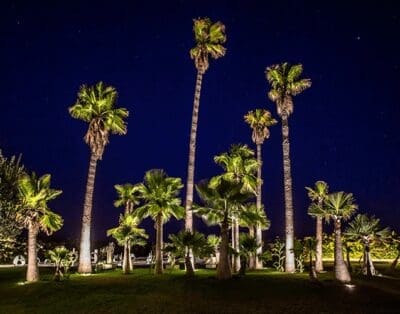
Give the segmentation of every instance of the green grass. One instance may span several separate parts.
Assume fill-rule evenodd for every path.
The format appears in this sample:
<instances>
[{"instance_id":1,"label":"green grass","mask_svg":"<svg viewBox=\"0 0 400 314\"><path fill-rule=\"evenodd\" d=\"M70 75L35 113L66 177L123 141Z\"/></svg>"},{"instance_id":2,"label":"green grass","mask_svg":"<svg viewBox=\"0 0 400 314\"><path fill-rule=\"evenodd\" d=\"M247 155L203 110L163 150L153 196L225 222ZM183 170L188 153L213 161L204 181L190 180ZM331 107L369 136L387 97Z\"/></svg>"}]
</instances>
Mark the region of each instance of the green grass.
<instances>
[{"instance_id":1,"label":"green grass","mask_svg":"<svg viewBox=\"0 0 400 314\"><path fill-rule=\"evenodd\" d=\"M34 284L17 285L24 280L24 269L0 269L0 313L164 313L342 313L398 313L400 309L400 277L380 277L369 280L354 276L356 287L352 290L338 284L333 280L331 271L320 276L322 286L315 285L308 280L307 274L285 274L267 270L250 273L243 278L236 278L226 281L218 281L214 278L215 272L210 270L198 270L194 279L186 279L182 271L156 276L149 274L149 269L136 269L132 275L123 275L119 270L105 272L86 277L73 274L70 279L62 282L53 282L49 270L41 270L42 281Z\"/></svg>"}]
</instances>

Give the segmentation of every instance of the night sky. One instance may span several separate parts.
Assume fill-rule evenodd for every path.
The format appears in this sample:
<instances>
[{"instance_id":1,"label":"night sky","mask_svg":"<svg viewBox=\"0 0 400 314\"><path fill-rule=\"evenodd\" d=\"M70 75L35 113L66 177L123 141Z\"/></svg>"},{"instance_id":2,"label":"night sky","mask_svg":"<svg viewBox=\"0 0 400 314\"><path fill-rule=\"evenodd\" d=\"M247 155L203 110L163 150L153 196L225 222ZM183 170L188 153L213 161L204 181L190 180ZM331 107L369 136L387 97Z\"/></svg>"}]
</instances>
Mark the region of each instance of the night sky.
<instances>
[{"instance_id":1,"label":"night sky","mask_svg":"<svg viewBox=\"0 0 400 314\"><path fill-rule=\"evenodd\" d=\"M307 2L295 1L181 1L112 1L83 4L71 1L32 2L2 1L0 12L1 121L0 126L0 147L6 156L22 153L25 167L40 174L52 173L53 186L64 191L61 197L49 204L66 219L59 236L78 239L89 159L89 148L82 140L88 125L69 116L68 109L75 101L80 84L93 84L101 80L117 89L119 93L118 105L129 109L128 135L111 137L102 161L98 163L93 210L94 240L104 239L106 229L116 225L121 209L114 208L112 203L115 198L114 184L141 181L146 170L163 167L170 176L179 176L186 182L189 136L196 71L188 50L193 46L192 19L205 16L222 21L226 26L228 51L224 58L212 62L204 77L200 108L195 181L220 173L220 168L213 163L213 156L229 149L232 143L246 143L252 146L250 129L243 121L243 115L253 108L267 108L276 117L276 107L267 98L268 87L264 73L266 66L285 61L304 64L304 77L311 78L313 86L295 98L294 114L289 118L295 213L295 234L302 235L314 233L314 221L306 215L308 201L304 186L312 186L316 180L328 181L331 191L343 190L353 192L361 211L373 214L382 219L382 223L398 229L400 220L400 163L399 159L400 129L400 7L393 2L377 1L373 4L354 1ZM263 146L264 201L272 226L266 237L283 235L284 225L281 131L279 124L271 128L271 136ZM183 222L169 222L165 232L175 232L183 226ZM152 235L153 222L147 221L145 225ZM199 219L195 224L204 230Z\"/></svg>"}]
</instances>

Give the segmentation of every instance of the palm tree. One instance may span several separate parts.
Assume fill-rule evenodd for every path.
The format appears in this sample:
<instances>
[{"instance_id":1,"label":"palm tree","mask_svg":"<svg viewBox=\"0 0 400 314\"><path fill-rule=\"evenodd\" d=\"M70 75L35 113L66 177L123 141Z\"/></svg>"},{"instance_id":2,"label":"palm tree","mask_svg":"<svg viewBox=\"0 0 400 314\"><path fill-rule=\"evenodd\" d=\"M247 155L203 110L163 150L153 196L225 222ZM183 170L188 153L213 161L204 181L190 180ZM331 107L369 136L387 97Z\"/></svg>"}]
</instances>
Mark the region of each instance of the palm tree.
<instances>
[{"instance_id":1,"label":"palm tree","mask_svg":"<svg viewBox=\"0 0 400 314\"><path fill-rule=\"evenodd\" d=\"M317 274L315 265L313 262L313 255L316 255L317 242L315 238L311 237L306 237L303 242L304 244L304 248L306 255L308 252L309 258L309 272L310 280L314 281L317 280Z\"/></svg>"},{"instance_id":2,"label":"palm tree","mask_svg":"<svg viewBox=\"0 0 400 314\"><path fill-rule=\"evenodd\" d=\"M323 235L323 215L315 215L316 221L316 253L315 270L318 272L322 272L323 270L322 247ZM314 189L306 186L310 200L320 207L324 205L324 201L328 193L329 188L327 183L323 181L316 181Z\"/></svg>"},{"instance_id":3,"label":"palm tree","mask_svg":"<svg viewBox=\"0 0 400 314\"><path fill-rule=\"evenodd\" d=\"M276 124L277 122L272 116L270 112L264 109L257 109L254 111L249 111L244 117L245 122L249 125L252 130L252 141L256 144L257 148L257 158L258 164L257 177L258 181L257 190L257 206L260 210L262 206L262 148L261 147L265 140L269 138L270 133L268 128ZM262 262L257 256L262 254L262 232L261 228L258 224L256 227L256 237L259 248L255 261L257 270L258 269L262 268Z\"/></svg>"},{"instance_id":4,"label":"palm tree","mask_svg":"<svg viewBox=\"0 0 400 314\"><path fill-rule=\"evenodd\" d=\"M67 272L69 267L72 266L73 262L73 258L72 253L68 249L63 246L59 246L51 250L50 249L47 253L50 259L55 265L56 266L54 278L55 281L59 281L63 279L64 276Z\"/></svg>"},{"instance_id":5,"label":"palm tree","mask_svg":"<svg viewBox=\"0 0 400 314\"><path fill-rule=\"evenodd\" d=\"M118 199L114 201L114 206L118 207L125 206L125 215L133 213L134 207L140 203L139 199L139 195L137 185L133 185L129 183L122 185L115 185L114 187L116 190L118 195ZM133 270L133 266L131 258L130 259L131 253L131 246L127 241L125 249L128 253L129 258L127 259L129 263L129 268L131 272Z\"/></svg>"},{"instance_id":6,"label":"palm tree","mask_svg":"<svg viewBox=\"0 0 400 314\"><path fill-rule=\"evenodd\" d=\"M189 149L188 174L187 179L185 209L186 210L185 225L186 230L193 231L193 216L192 209L194 182L195 157L196 151L196 143L198 120L202 79L209 66L209 57L216 59L224 56L226 51L222 44L226 43L225 26L220 22L213 23L209 18L199 18L192 21L194 22L193 29L195 40L195 46L190 51L190 56L194 61L197 71L197 75L193 106L192 118Z\"/></svg>"},{"instance_id":7,"label":"palm tree","mask_svg":"<svg viewBox=\"0 0 400 314\"><path fill-rule=\"evenodd\" d=\"M213 177L210 181L210 187L212 188L218 186L221 180L225 180L237 184L241 184L241 193L249 193L256 194L256 191L258 183L256 173L259 168L259 165L257 161L254 157L254 151L250 149L247 145L237 144L233 144L229 152L218 155L214 157L214 161L223 168L224 172L223 174ZM237 251L239 251L239 217L233 216L232 219L232 247ZM240 256L236 254L233 258L233 271L239 271L240 267Z\"/></svg>"},{"instance_id":8,"label":"palm tree","mask_svg":"<svg viewBox=\"0 0 400 314\"><path fill-rule=\"evenodd\" d=\"M28 232L28 263L26 279L29 282L39 281L39 272L37 264L37 236L39 231L43 231L48 235L55 231L59 230L63 224L63 219L57 214L50 210L47 203L60 195L63 191L50 188L51 178L51 174L46 174L38 178L34 172L30 175L24 174L19 181L18 187L21 200L21 205L18 209L16 218Z\"/></svg>"},{"instance_id":9,"label":"palm tree","mask_svg":"<svg viewBox=\"0 0 400 314\"><path fill-rule=\"evenodd\" d=\"M268 230L271 224L270 220L266 216L263 206L262 205L260 209L255 203L247 203L244 210L241 213L239 219L239 225L243 227L247 227L249 231L249 236L255 237L255 226L259 227L261 231ZM259 252L256 252L256 254L250 254L249 259L249 268L252 269L256 268L256 263L257 257L261 263L262 268L262 262L259 258ZM262 247L262 242L260 243L257 242L259 249L261 245Z\"/></svg>"},{"instance_id":10,"label":"palm tree","mask_svg":"<svg viewBox=\"0 0 400 314\"><path fill-rule=\"evenodd\" d=\"M122 267L124 274L129 274L132 269L132 263L130 255L130 249L132 245L146 246L146 240L148 237L144 229L138 228L140 221L138 217L136 217L129 213L124 213L126 214L120 216L119 222L119 226L108 230L107 235L115 238L119 245L124 246L123 259L123 263Z\"/></svg>"},{"instance_id":11,"label":"palm tree","mask_svg":"<svg viewBox=\"0 0 400 314\"><path fill-rule=\"evenodd\" d=\"M183 187L183 185L180 178L168 177L164 170L158 169L154 169L146 172L144 179L144 182L138 185L138 189L141 197L145 203L144 205L136 209L136 213L138 217L142 218L150 216L155 221L156 237L156 247L155 274L163 274L162 248L163 244L163 224L169 220L173 216L178 219L184 218L184 208L180 206L181 200L178 195Z\"/></svg>"},{"instance_id":12,"label":"palm tree","mask_svg":"<svg viewBox=\"0 0 400 314\"><path fill-rule=\"evenodd\" d=\"M358 206L354 202L353 194L341 191L341 192L332 193L327 196L324 202L324 206L320 207L314 204L310 205L309 212L313 215L323 215L327 219L332 219L334 223L335 241L334 259L335 277L339 282L346 283L351 281L350 274L344 260L343 256L341 232L341 226L342 220L348 219L357 210Z\"/></svg>"},{"instance_id":13,"label":"palm tree","mask_svg":"<svg viewBox=\"0 0 400 314\"><path fill-rule=\"evenodd\" d=\"M364 247L363 262L363 274L371 277L376 274L375 268L371 259L370 250L372 245L382 243L389 239L390 235L390 228L381 228L379 224L381 221L373 216L369 217L368 215L362 214L358 214L350 223L344 234L349 240L357 241L361 241Z\"/></svg>"},{"instance_id":14,"label":"palm tree","mask_svg":"<svg viewBox=\"0 0 400 314\"><path fill-rule=\"evenodd\" d=\"M247 264L249 260L250 257L255 255L260 245L255 237L245 233L241 233L239 237L239 244L240 250L238 253L240 257L241 263L240 271L238 272L242 275L245 275Z\"/></svg>"},{"instance_id":15,"label":"palm tree","mask_svg":"<svg viewBox=\"0 0 400 314\"><path fill-rule=\"evenodd\" d=\"M242 185L234 182L222 179L218 180L218 184L211 186L210 181L202 180L196 187L199 196L203 203L203 206L196 206L196 214L202 217L205 222L209 225L219 225L221 238L219 262L217 268L217 279L226 279L231 278L232 274L229 259L229 230L232 225L232 217L239 217L241 211L244 210L244 204L252 195L248 193L241 193Z\"/></svg>"},{"instance_id":16,"label":"palm tree","mask_svg":"<svg viewBox=\"0 0 400 314\"><path fill-rule=\"evenodd\" d=\"M303 69L301 64L295 65L291 65L287 63L283 63L267 67L266 72L266 77L271 86L271 89L268 94L270 100L276 103L278 115L282 118L282 136L283 158L284 185L285 201L285 233L286 237L285 254L285 272L295 272L295 260L293 248L294 246L294 229L292 189L289 132L288 118L293 111L293 97L299 94L311 86L311 79L300 79Z\"/></svg>"},{"instance_id":17,"label":"palm tree","mask_svg":"<svg viewBox=\"0 0 400 314\"><path fill-rule=\"evenodd\" d=\"M74 118L85 121L89 124L88 130L83 140L89 145L91 154L86 189L82 220L81 236L78 273L91 273L90 239L94 184L95 180L97 161L102 159L105 147L109 142L109 133L122 135L126 134L127 128L124 119L128 117L129 113L126 108L115 108L117 96L117 92L114 87L104 85L102 81L93 86L82 85L78 93L76 102L69 110L70 115Z\"/></svg>"}]
</instances>

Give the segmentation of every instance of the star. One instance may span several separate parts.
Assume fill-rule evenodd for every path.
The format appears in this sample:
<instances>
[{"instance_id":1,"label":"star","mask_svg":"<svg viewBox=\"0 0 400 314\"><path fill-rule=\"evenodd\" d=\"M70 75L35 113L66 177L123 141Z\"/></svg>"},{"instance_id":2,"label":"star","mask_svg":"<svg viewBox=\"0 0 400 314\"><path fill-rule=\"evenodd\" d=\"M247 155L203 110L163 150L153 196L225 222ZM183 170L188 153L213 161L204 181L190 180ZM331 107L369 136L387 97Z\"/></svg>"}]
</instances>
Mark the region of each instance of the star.
<instances>
[{"instance_id":1,"label":"star","mask_svg":"<svg viewBox=\"0 0 400 314\"><path fill-rule=\"evenodd\" d=\"M359 36L357 36L356 39L358 41L362 38Z\"/></svg>"}]
</instances>

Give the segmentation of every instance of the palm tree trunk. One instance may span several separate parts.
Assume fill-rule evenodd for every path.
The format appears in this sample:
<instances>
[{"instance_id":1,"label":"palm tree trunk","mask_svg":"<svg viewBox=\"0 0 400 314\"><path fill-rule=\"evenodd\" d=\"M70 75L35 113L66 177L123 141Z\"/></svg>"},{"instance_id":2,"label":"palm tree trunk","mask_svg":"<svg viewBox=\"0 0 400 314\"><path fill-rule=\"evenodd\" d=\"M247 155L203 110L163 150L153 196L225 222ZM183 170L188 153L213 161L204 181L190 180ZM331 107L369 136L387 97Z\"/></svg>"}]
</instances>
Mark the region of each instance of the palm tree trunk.
<instances>
[{"instance_id":1,"label":"palm tree trunk","mask_svg":"<svg viewBox=\"0 0 400 314\"><path fill-rule=\"evenodd\" d=\"M217 268L217 278L220 279L228 279L232 277L231 269L229 259L228 253L229 241L229 230L227 221L226 217L221 225L221 238L220 253L219 262Z\"/></svg>"},{"instance_id":2,"label":"palm tree trunk","mask_svg":"<svg viewBox=\"0 0 400 314\"><path fill-rule=\"evenodd\" d=\"M316 220L316 251L315 266L315 270L318 272L322 272L323 270L322 252L323 232L323 218L321 217L317 217Z\"/></svg>"},{"instance_id":3,"label":"palm tree trunk","mask_svg":"<svg viewBox=\"0 0 400 314\"><path fill-rule=\"evenodd\" d=\"M282 136L283 158L284 185L285 203L285 233L286 237L285 246L285 272L294 273L295 271L294 241L294 225L293 210L292 187L291 169L290 152L289 132L288 119L288 115L282 115Z\"/></svg>"},{"instance_id":4,"label":"palm tree trunk","mask_svg":"<svg viewBox=\"0 0 400 314\"><path fill-rule=\"evenodd\" d=\"M129 253L128 244L126 241L124 245L124 250L123 255L124 253L123 260L123 273L125 274L129 274L130 272Z\"/></svg>"},{"instance_id":5,"label":"palm tree trunk","mask_svg":"<svg viewBox=\"0 0 400 314\"><path fill-rule=\"evenodd\" d=\"M371 277L375 275L375 269L373 263L371 259L370 253L370 249L369 244L364 244L363 264L363 274L369 277Z\"/></svg>"},{"instance_id":6,"label":"palm tree trunk","mask_svg":"<svg viewBox=\"0 0 400 314\"><path fill-rule=\"evenodd\" d=\"M192 265L190 253L191 250L187 250L185 257L186 274L189 278L190 277L194 276L194 271Z\"/></svg>"},{"instance_id":7,"label":"palm tree trunk","mask_svg":"<svg viewBox=\"0 0 400 314\"><path fill-rule=\"evenodd\" d=\"M252 270L256 268L256 258L254 254L255 253L250 253L249 260L249 269ZM249 226L249 236L254 237L255 235L255 229L257 229L253 226Z\"/></svg>"},{"instance_id":8,"label":"palm tree trunk","mask_svg":"<svg viewBox=\"0 0 400 314\"><path fill-rule=\"evenodd\" d=\"M156 247L155 268L155 274L162 274L163 272L163 263L162 254L163 230L162 217L160 213L156 218Z\"/></svg>"},{"instance_id":9,"label":"palm tree trunk","mask_svg":"<svg viewBox=\"0 0 400 314\"><path fill-rule=\"evenodd\" d=\"M339 281L343 283L347 283L351 281L351 278L347 267L344 261L343 256L342 246L341 231L341 220L339 219L335 219L334 225L335 229L335 246L334 257L335 261L334 265L335 271L335 278Z\"/></svg>"},{"instance_id":10,"label":"palm tree trunk","mask_svg":"<svg viewBox=\"0 0 400 314\"><path fill-rule=\"evenodd\" d=\"M351 261L350 255L351 251L347 244L346 243L345 241L346 258L347 265L349 273L352 273L353 271Z\"/></svg>"},{"instance_id":11,"label":"palm tree trunk","mask_svg":"<svg viewBox=\"0 0 400 314\"><path fill-rule=\"evenodd\" d=\"M39 272L37 262L37 240L38 228L31 223L30 222L28 229L28 263L27 267L26 280L29 282L35 282L39 280Z\"/></svg>"},{"instance_id":12,"label":"palm tree trunk","mask_svg":"<svg viewBox=\"0 0 400 314\"><path fill-rule=\"evenodd\" d=\"M85 197L83 213L82 220L81 239L80 246L79 259L78 272L82 274L90 274L92 270L91 264L90 245L91 223L92 208L93 202L93 195L97 163L98 157L92 153L91 155L88 174Z\"/></svg>"},{"instance_id":13,"label":"palm tree trunk","mask_svg":"<svg viewBox=\"0 0 400 314\"><path fill-rule=\"evenodd\" d=\"M129 270L132 271L133 271L133 263L131 255L131 245L129 240L128 245L128 256Z\"/></svg>"},{"instance_id":14,"label":"palm tree trunk","mask_svg":"<svg viewBox=\"0 0 400 314\"><path fill-rule=\"evenodd\" d=\"M258 181L257 186L257 193L256 204L258 209L260 210L262 206L262 153L261 144L257 144L257 160L259 165L257 171L257 177ZM261 228L259 224L257 224L256 229L256 240L259 247L257 250L255 258L256 262L256 269L262 269L263 265L261 260L258 256L262 254L262 232Z\"/></svg>"},{"instance_id":15,"label":"palm tree trunk","mask_svg":"<svg viewBox=\"0 0 400 314\"><path fill-rule=\"evenodd\" d=\"M194 179L195 162L197 130L200 100L203 72L198 69L197 75L195 91L193 105L192 120L190 138L189 150L188 171L187 181L186 188L186 197L185 208L186 212L185 223L185 229L192 232L193 230L193 218L192 205L193 201Z\"/></svg>"},{"instance_id":16,"label":"palm tree trunk","mask_svg":"<svg viewBox=\"0 0 400 314\"><path fill-rule=\"evenodd\" d=\"M392 271L394 271L397 265L400 258L400 251L398 254L391 264L390 269Z\"/></svg>"},{"instance_id":17,"label":"palm tree trunk","mask_svg":"<svg viewBox=\"0 0 400 314\"><path fill-rule=\"evenodd\" d=\"M314 281L317 280L317 274L316 269L314 265L312 255L312 251L310 251L309 256L309 272L310 280Z\"/></svg>"},{"instance_id":18,"label":"palm tree trunk","mask_svg":"<svg viewBox=\"0 0 400 314\"><path fill-rule=\"evenodd\" d=\"M235 251L239 252L239 226L238 219L234 217L232 217L232 247ZM238 272L240 268L240 259L239 255L233 254L232 257L232 268L233 272Z\"/></svg>"}]
</instances>

